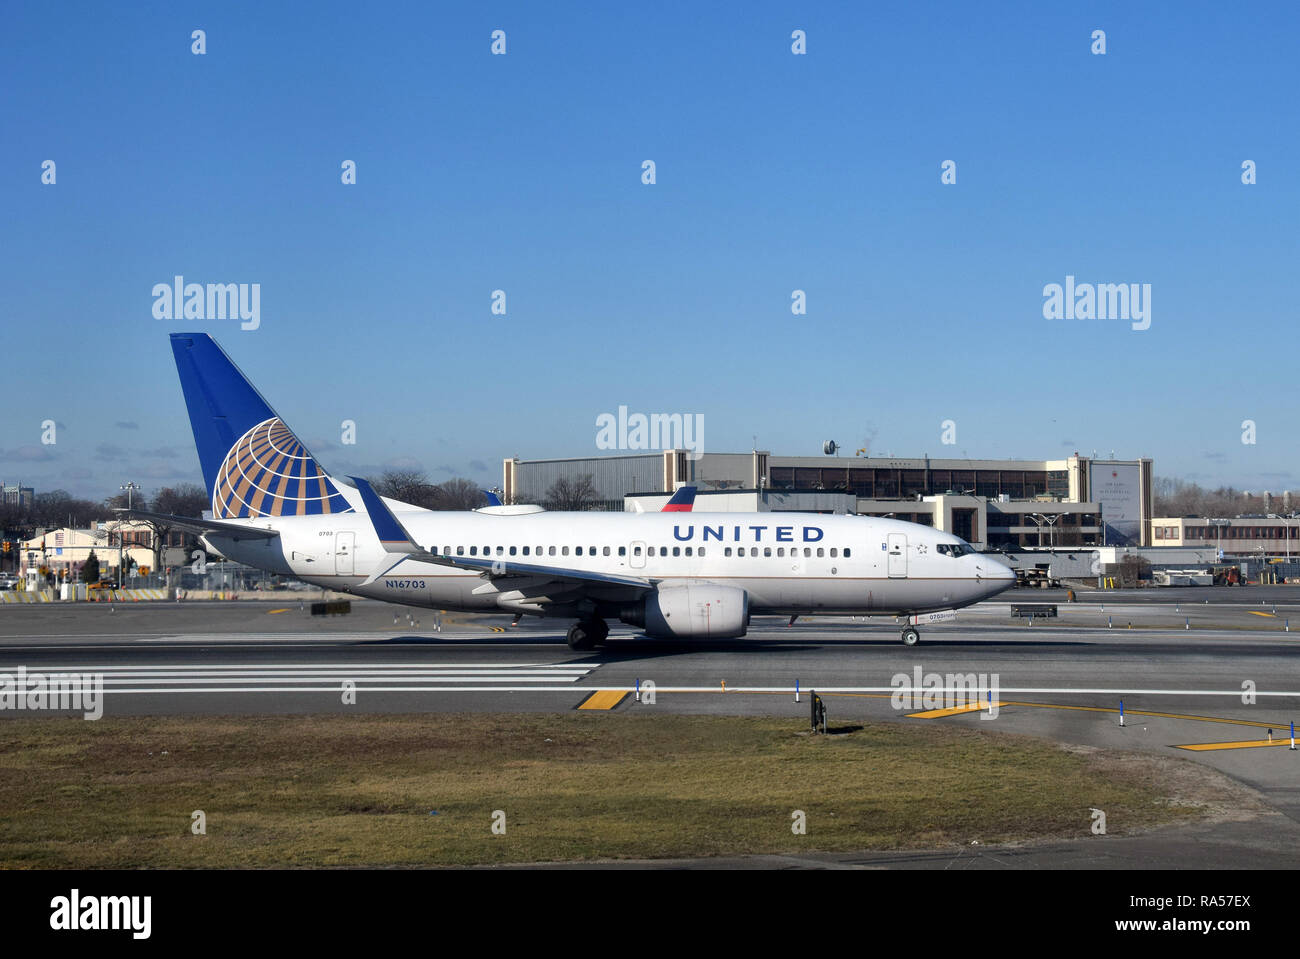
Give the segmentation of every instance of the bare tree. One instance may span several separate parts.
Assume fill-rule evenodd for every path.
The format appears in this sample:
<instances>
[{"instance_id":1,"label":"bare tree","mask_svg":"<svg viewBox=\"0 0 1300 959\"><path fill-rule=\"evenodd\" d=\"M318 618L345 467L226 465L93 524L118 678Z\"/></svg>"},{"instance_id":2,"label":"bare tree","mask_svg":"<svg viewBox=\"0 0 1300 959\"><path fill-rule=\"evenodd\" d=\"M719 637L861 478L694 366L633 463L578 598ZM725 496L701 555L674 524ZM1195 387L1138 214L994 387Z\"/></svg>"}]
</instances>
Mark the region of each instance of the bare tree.
<instances>
[{"instance_id":1,"label":"bare tree","mask_svg":"<svg viewBox=\"0 0 1300 959\"><path fill-rule=\"evenodd\" d=\"M148 499L141 490L131 492L129 499L126 490L105 498L103 505L109 511L128 508L128 502L133 509L147 510L150 508Z\"/></svg>"},{"instance_id":2,"label":"bare tree","mask_svg":"<svg viewBox=\"0 0 1300 959\"><path fill-rule=\"evenodd\" d=\"M579 511L587 509L598 497L592 482L593 474L586 474L574 481L566 477L561 477L551 486L546 495L546 504L548 509L559 511Z\"/></svg>"},{"instance_id":3,"label":"bare tree","mask_svg":"<svg viewBox=\"0 0 1300 959\"><path fill-rule=\"evenodd\" d=\"M173 487L165 487L158 490L153 499L153 511L161 514L185 517L201 517L203 511L209 507L210 501L204 489L193 483L183 483ZM152 545L155 571L161 569L163 562L163 552L175 526L167 520L144 520L153 532ZM186 540L194 540L190 535Z\"/></svg>"},{"instance_id":4,"label":"bare tree","mask_svg":"<svg viewBox=\"0 0 1300 959\"><path fill-rule=\"evenodd\" d=\"M104 506L86 500L75 499L62 489L36 494L29 510L27 522L33 527L56 528L66 526L77 528L88 527L93 520L103 516Z\"/></svg>"},{"instance_id":5,"label":"bare tree","mask_svg":"<svg viewBox=\"0 0 1300 959\"><path fill-rule=\"evenodd\" d=\"M1154 507L1156 516L1168 516L1231 517L1243 514L1266 513L1272 509L1263 496L1237 490L1230 486L1208 491L1195 483L1171 478L1160 477L1155 480L1153 491Z\"/></svg>"},{"instance_id":6,"label":"bare tree","mask_svg":"<svg viewBox=\"0 0 1300 959\"><path fill-rule=\"evenodd\" d=\"M422 470L412 469L390 469L385 471L377 478L370 478L371 484L377 493L413 505L429 509L439 509L440 494L438 488L430 482L427 476Z\"/></svg>"},{"instance_id":7,"label":"bare tree","mask_svg":"<svg viewBox=\"0 0 1300 959\"><path fill-rule=\"evenodd\" d=\"M431 508L442 510L472 510L486 505L487 501L481 489L469 480L462 478L454 478L437 486L437 505Z\"/></svg>"},{"instance_id":8,"label":"bare tree","mask_svg":"<svg viewBox=\"0 0 1300 959\"><path fill-rule=\"evenodd\" d=\"M1150 561L1137 555L1130 554L1122 557L1118 570L1121 588L1133 588L1139 586L1139 581L1150 577L1151 565Z\"/></svg>"}]
</instances>

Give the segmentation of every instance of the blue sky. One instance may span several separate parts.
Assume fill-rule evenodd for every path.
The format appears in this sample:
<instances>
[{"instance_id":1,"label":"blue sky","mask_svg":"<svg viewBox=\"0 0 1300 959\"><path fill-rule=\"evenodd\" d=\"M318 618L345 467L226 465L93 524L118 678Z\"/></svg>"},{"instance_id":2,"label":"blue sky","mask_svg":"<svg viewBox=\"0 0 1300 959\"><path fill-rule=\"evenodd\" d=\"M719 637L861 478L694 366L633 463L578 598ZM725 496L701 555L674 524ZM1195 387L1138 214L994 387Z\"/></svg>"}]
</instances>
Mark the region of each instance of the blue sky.
<instances>
[{"instance_id":1,"label":"blue sky","mask_svg":"<svg viewBox=\"0 0 1300 959\"><path fill-rule=\"evenodd\" d=\"M372 472L394 463L499 484L501 458L596 454L596 416L618 410L703 415L707 450L817 455L824 438L897 455L1046 458L1079 452L1154 457L1157 474L1257 489L1298 488L1294 278L1298 261L1295 12L1286 5L1252 6L1249 16L1215 4L907 4L893 10L858 4L446 5L65 4L8 3L0 13L0 195L5 253L0 262L5 389L0 422L0 479L100 498L131 478L149 490L199 474L166 334L189 328L210 331L332 472ZM1151 328L1136 332L1123 320L1044 320L1042 287L1070 275L1079 282L1151 284ZM241 332L237 320L155 320L151 289L180 273L188 282L261 284L260 328ZM507 55L490 55L492 30L506 30ZM792 30L807 31L807 55L791 54ZM356 421L356 445L340 445L342 420ZM206 55L191 54L191 30L206 30ZM55 445L41 444L42 421L60 423ZM956 421L957 444L940 445L943 420ZM357 184L340 184L342 161L356 161ZM1092 30L1106 31L1106 55L1090 53ZM507 315L491 315L494 289L506 291ZM806 291L807 315L791 315L794 289ZM957 184L940 183L942 161L957 163ZM1256 162L1258 183L1241 184L1242 161ZM40 183L44 160L57 162L57 184ZM656 162L656 184L640 182L645 159ZM1245 419L1256 422L1257 443L1241 443Z\"/></svg>"}]
</instances>

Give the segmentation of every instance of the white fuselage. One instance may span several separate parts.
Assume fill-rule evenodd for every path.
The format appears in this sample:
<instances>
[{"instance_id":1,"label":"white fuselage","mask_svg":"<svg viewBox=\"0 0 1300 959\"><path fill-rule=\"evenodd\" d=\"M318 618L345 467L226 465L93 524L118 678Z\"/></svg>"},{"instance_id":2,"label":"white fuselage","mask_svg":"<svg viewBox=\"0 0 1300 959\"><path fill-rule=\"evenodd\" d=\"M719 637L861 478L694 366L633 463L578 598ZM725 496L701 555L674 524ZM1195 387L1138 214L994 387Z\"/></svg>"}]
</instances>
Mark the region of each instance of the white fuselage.
<instances>
[{"instance_id":1,"label":"white fuselage","mask_svg":"<svg viewBox=\"0 0 1300 959\"><path fill-rule=\"evenodd\" d=\"M385 499L415 541L426 550L444 555L634 577L671 585L696 581L745 589L753 613L903 614L955 609L994 595L1014 583L1014 572L947 533L891 519L806 513L678 513L542 512L514 515L473 512L430 512ZM235 541L215 532L204 537L215 550L235 560L333 589L402 604L451 610L524 612L542 615L573 615L570 608L552 598L540 606L531 602L527 577L496 580L484 572L407 559L386 553L358 499L357 512L307 517L269 517L248 521L248 525L279 530L279 538ZM351 501L357 494L349 488L343 492ZM366 583L381 568L385 574ZM611 602L619 591L610 587Z\"/></svg>"}]
</instances>

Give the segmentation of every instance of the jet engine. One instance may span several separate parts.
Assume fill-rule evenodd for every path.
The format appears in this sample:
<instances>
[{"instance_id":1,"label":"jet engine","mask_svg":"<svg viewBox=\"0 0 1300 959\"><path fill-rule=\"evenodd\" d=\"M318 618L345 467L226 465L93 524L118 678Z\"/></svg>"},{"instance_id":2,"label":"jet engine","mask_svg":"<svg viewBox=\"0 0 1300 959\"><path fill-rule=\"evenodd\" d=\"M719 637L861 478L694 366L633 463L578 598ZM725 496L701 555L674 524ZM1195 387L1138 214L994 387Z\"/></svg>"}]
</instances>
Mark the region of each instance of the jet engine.
<instances>
[{"instance_id":1,"label":"jet engine","mask_svg":"<svg viewBox=\"0 0 1300 959\"><path fill-rule=\"evenodd\" d=\"M624 607L620 612L619 620L645 630L647 634L660 638L733 638L745 636L749 620L748 594L742 589L705 583L662 587L635 605Z\"/></svg>"}]
</instances>

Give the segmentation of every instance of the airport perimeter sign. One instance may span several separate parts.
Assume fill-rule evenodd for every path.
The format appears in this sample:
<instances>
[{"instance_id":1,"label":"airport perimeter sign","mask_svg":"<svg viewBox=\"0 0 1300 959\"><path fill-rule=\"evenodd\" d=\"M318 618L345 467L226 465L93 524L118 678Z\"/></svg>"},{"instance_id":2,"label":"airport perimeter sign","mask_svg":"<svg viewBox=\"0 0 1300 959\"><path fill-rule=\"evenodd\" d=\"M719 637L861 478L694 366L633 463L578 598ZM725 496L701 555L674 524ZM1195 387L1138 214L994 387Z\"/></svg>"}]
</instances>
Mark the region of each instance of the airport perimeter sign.
<instances>
[{"instance_id":1,"label":"airport perimeter sign","mask_svg":"<svg viewBox=\"0 0 1300 959\"><path fill-rule=\"evenodd\" d=\"M1090 464L1089 498L1101 505L1106 545L1119 546L1139 545L1140 540L1140 465L1135 463L1095 461Z\"/></svg>"}]
</instances>

